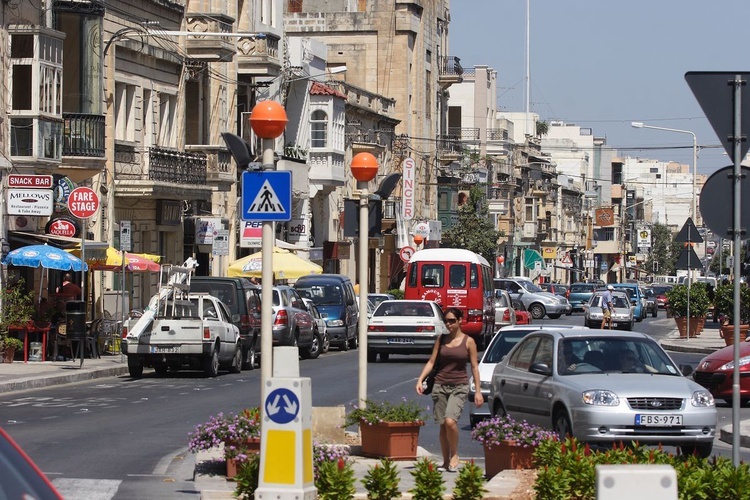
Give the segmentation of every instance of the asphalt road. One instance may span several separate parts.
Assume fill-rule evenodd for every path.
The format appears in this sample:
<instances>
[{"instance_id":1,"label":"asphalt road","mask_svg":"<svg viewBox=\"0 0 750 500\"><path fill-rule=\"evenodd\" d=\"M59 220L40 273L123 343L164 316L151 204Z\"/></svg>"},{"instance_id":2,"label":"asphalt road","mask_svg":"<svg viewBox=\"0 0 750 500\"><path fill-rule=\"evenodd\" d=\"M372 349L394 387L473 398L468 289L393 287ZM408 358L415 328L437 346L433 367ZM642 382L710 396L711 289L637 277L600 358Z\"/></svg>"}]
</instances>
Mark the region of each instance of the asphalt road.
<instances>
[{"instance_id":1,"label":"asphalt road","mask_svg":"<svg viewBox=\"0 0 750 500\"><path fill-rule=\"evenodd\" d=\"M79 481L81 489L106 486L118 491L114 498L173 498L193 490L188 469L191 459L186 450L189 431L217 412L235 412L260 404L260 370L233 375L222 373L218 378L206 379L198 372L181 372L161 378L152 373L137 381L125 376L0 396L0 423L52 479ZM301 376L312 378L313 406L354 405L357 395L357 351L341 352L333 351L315 360L300 361ZM412 388L427 356L391 356L389 362L368 364L368 391L370 399L398 401L403 398L415 399L430 412L432 401L428 396L418 396ZM482 457L482 448L471 440L467 408L460 422L459 452L462 458ZM420 432L420 446L439 455L438 427L430 419ZM635 329L659 338L670 332L662 317L637 324ZM701 355L672 353L677 362L697 365ZM719 410L719 425L731 423L731 409L721 403ZM581 312L548 323L583 324ZM716 440L715 454L731 457L731 447ZM750 409L742 409L742 418L750 418ZM750 453L744 452L741 459L750 461ZM98 498L113 498L104 491Z\"/></svg>"}]
</instances>

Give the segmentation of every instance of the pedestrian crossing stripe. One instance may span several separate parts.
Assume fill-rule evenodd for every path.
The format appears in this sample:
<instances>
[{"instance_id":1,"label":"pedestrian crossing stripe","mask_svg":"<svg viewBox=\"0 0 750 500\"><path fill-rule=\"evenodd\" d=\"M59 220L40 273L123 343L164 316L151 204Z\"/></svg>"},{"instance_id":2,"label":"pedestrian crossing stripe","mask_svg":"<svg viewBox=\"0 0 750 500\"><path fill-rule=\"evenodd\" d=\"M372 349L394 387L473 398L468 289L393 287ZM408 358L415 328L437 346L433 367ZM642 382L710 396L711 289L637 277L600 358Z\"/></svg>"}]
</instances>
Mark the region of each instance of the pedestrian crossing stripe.
<instances>
[{"instance_id":1,"label":"pedestrian crossing stripe","mask_svg":"<svg viewBox=\"0 0 750 500\"><path fill-rule=\"evenodd\" d=\"M286 211L275 192L269 181L266 179L263 183L260 190L251 204L246 214L275 213L285 213Z\"/></svg>"},{"instance_id":2,"label":"pedestrian crossing stripe","mask_svg":"<svg viewBox=\"0 0 750 500\"><path fill-rule=\"evenodd\" d=\"M291 221L292 203L292 171L245 171L242 175L241 216L243 221Z\"/></svg>"}]
</instances>

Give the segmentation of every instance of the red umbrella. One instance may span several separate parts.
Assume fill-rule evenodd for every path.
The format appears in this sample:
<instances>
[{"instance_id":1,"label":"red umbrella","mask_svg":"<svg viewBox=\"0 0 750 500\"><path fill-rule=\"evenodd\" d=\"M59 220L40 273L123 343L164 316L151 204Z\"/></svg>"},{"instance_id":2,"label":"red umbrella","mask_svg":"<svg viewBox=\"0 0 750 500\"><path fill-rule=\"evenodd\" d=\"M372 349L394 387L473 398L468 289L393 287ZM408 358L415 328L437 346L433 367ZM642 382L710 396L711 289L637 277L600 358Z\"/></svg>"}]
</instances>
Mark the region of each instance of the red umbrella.
<instances>
[{"instance_id":1,"label":"red umbrella","mask_svg":"<svg viewBox=\"0 0 750 500\"><path fill-rule=\"evenodd\" d=\"M135 272L160 272L160 265L152 260L148 259L140 254L126 253L125 255L128 262L125 269Z\"/></svg>"}]
</instances>

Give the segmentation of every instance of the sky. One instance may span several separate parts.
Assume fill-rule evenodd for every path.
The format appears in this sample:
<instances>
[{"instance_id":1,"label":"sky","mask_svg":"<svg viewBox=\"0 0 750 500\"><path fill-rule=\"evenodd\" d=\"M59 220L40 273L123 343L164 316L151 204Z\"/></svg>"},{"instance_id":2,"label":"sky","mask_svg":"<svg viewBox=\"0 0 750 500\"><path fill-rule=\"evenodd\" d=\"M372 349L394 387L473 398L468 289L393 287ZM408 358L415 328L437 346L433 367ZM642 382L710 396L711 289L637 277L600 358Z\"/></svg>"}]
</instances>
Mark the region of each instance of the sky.
<instances>
[{"instance_id":1,"label":"sky","mask_svg":"<svg viewBox=\"0 0 750 500\"><path fill-rule=\"evenodd\" d=\"M631 122L639 121L649 125L695 132L699 146L698 173L707 175L732 163L684 78L687 71L731 71L750 72L750 37L746 29L750 16L750 0L530 0L530 51L531 111L539 114L541 120L558 120L590 128L596 137L606 137L607 145L620 151L620 155L692 164L692 138L691 134L632 128ZM463 68L486 65L498 72L498 109L504 111L524 111L526 0L451 0L448 55L459 56Z\"/></svg>"}]
</instances>

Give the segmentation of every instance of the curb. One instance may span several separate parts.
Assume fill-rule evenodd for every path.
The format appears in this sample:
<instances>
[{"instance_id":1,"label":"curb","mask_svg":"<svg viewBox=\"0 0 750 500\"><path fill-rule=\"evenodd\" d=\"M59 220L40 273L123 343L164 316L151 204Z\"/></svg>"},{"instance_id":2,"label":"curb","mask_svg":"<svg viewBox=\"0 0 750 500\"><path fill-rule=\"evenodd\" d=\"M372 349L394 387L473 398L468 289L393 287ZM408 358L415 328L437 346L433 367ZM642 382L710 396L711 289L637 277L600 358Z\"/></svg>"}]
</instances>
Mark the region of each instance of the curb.
<instances>
[{"instance_id":1,"label":"curb","mask_svg":"<svg viewBox=\"0 0 750 500\"><path fill-rule=\"evenodd\" d=\"M732 445L733 443L733 433L732 424L729 424L722 427L721 426L719 439L723 442ZM740 435L740 448L750 448L750 436L742 433ZM742 421L740 427L740 431L742 431Z\"/></svg>"},{"instance_id":2,"label":"curb","mask_svg":"<svg viewBox=\"0 0 750 500\"><path fill-rule=\"evenodd\" d=\"M127 365L91 370L87 371L71 367L75 372L66 374L45 376L41 377L37 376L11 381L0 383L0 394L16 391L40 388L91 380L99 378L118 376L128 374L128 367Z\"/></svg>"}]
</instances>

